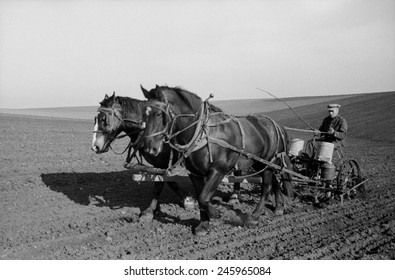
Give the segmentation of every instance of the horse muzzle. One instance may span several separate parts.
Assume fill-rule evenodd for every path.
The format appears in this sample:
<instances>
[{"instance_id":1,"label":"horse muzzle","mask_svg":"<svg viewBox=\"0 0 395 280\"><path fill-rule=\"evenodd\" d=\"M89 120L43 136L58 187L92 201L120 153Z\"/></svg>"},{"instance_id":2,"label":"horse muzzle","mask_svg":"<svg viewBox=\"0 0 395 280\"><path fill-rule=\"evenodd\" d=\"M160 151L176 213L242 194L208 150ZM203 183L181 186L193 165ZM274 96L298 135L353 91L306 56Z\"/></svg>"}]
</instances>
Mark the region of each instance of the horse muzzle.
<instances>
[{"instance_id":1,"label":"horse muzzle","mask_svg":"<svg viewBox=\"0 0 395 280\"><path fill-rule=\"evenodd\" d=\"M100 152L100 149L95 145L94 144L91 148L91 150L95 152L97 154L101 153Z\"/></svg>"},{"instance_id":2,"label":"horse muzzle","mask_svg":"<svg viewBox=\"0 0 395 280\"><path fill-rule=\"evenodd\" d=\"M95 152L96 154L100 154L103 153L108 152L109 148L108 144L104 149L100 149L97 145L93 145L91 148L91 150Z\"/></svg>"},{"instance_id":3,"label":"horse muzzle","mask_svg":"<svg viewBox=\"0 0 395 280\"><path fill-rule=\"evenodd\" d=\"M154 157L157 157L158 156L160 152L160 148L152 147L144 147L144 152Z\"/></svg>"},{"instance_id":4,"label":"horse muzzle","mask_svg":"<svg viewBox=\"0 0 395 280\"><path fill-rule=\"evenodd\" d=\"M93 139L91 147L91 151L92 150L97 154L108 152L110 144L107 137L100 135L98 136L96 132L93 135Z\"/></svg>"}]
</instances>

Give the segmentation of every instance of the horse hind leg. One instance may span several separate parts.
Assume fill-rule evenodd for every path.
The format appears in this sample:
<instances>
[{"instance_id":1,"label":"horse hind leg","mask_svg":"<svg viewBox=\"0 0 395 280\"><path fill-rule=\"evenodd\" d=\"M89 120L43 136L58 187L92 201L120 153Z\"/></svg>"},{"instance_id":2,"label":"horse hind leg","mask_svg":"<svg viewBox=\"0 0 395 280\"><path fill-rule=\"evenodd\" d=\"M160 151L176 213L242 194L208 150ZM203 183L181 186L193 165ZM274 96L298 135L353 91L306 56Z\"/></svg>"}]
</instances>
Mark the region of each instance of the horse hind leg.
<instances>
[{"instance_id":1,"label":"horse hind leg","mask_svg":"<svg viewBox=\"0 0 395 280\"><path fill-rule=\"evenodd\" d=\"M236 204L240 202L240 201L241 183L234 183L233 188L233 193L230 195L229 200L229 204ZM234 171L234 176L240 176L243 174L242 170L238 170Z\"/></svg>"},{"instance_id":2,"label":"horse hind leg","mask_svg":"<svg viewBox=\"0 0 395 280\"><path fill-rule=\"evenodd\" d=\"M159 213L160 211L160 207L159 198L161 194L164 187L165 182L155 182L154 184L153 193L153 197L149 207L140 213L140 220L145 221L152 221L155 215Z\"/></svg>"},{"instance_id":3,"label":"horse hind leg","mask_svg":"<svg viewBox=\"0 0 395 280\"><path fill-rule=\"evenodd\" d=\"M271 170L266 170L262 173L261 178L262 176L261 192L260 199L256 207L253 212L247 219L245 223L246 225L251 227L253 226L257 226L259 222L259 218L265 206L266 201L268 201L269 196L272 190L272 178L273 174Z\"/></svg>"},{"instance_id":4,"label":"horse hind leg","mask_svg":"<svg viewBox=\"0 0 395 280\"><path fill-rule=\"evenodd\" d=\"M283 193L287 196L292 198L294 195L294 188L292 180L292 175L285 171L283 171L281 172L281 176L283 183ZM288 156L287 156L284 158L286 167L288 170L293 170L293 166Z\"/></svg>"},{"instance_id":5,"label":"horse hind leg","mask_svg":"<svg viewBox=\"0 0 395 280\"><path fill-rule=\"evenodd\" d=\"M273 174L272 179L273 190L275 198L275 203L274 214L277 215L283 215L284 213L284 199L283 194L276 176L274 176Z\"/></svg>"}]
</instances>

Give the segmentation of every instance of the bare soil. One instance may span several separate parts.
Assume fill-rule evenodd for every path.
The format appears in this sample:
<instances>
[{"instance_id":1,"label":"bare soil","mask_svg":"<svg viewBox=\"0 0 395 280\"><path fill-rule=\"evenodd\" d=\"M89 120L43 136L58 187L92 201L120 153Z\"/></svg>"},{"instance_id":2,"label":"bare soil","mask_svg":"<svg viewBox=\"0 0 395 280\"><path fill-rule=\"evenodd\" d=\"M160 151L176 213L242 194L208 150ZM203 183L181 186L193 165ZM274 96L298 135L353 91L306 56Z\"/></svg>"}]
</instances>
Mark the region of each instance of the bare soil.
<instances>
[{"instance_id":1,"label":"bare soil","mask_svg":"<svg viewBox=\"0 0 395 280\"><path fill-rule=\"evenodd\" d=\"M0 174L0 259L205 259L395 259L395 152L395 143L352 138L348 139L347 157L358 159L366 178L371 180L366 184L367 197L345 201L343 207L337 201L320 210L297 199L287 201L286 213L282 216L274 216L269 204L257 228L243 227L243 218L255 207L260 189L253 185L243 185L242 204L229 205L225 200L231 191L231 186L221 185L215 197L215 207L222 213L221 217L213 222L210 234L205 237L195 237L192 233L192 227L198 224L199 213L196 205L194 211L186 211L180 205L179 198L166 187L163 193L161 215L153 221L143 221L138 218L139 213L150 204L152 188L152 183L136 183L132 181L130 171L123 169L124 157L111 153L96 155L90 150L92 121L10 115L0 114L0 139L1 151ZM186 189L194 193L191 185L184 185ZM113 148L122 149L122 143Z\"/></svg>"}]
</instances>

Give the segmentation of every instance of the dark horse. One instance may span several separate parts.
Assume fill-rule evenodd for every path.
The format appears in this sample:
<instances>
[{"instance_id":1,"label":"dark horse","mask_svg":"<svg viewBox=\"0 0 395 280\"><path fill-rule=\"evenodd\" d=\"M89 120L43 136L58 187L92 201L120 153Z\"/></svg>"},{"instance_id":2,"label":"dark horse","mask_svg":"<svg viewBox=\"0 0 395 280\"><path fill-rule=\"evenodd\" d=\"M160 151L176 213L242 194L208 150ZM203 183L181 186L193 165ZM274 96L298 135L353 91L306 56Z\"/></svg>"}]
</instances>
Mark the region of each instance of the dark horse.
<instances>
[{"instance_id":1,"label":"dark horse","mask_svg":"<svg viewBox=\"0 0 395 280\"><path fill-rule=\"evenodd\" d=\"M108 151L112 142L116 139L118 135L122 132L126 133L130 138L131 143L134 143L133 148L137 148L146 161L158 168L167 168L169 163L171 149L169 145L164 145L163 150L159 155L154 157L145 152L142 148L141 134L143 129L142 122L143 111L146 101L143 101L127 97L115 96L115 91L112 96L105 95L104 100L100 102L100 106L94 119L95 123L92 145L92 150L97 153L103 153ZM154 182L153 198L149 207L141 213L141 217L152 219L159 209L160 205L159 200L160 195L164 187L164 182ZM175 182L168 182L169 187L183 199L184 209L192 206L188 197ZM176 160L176 155L173 160Z\"/></svg>"},{"instance_id":2,"label":"dark horse","mask_svg":"<svg viewBox=\"0 0 395 280\"><path fill-rule=\"evenodd\" d=\"M273 191L276 203L275 208L275 214L284 214L284 200L280 185L273 173L273 169L261 162L252 159L254 155L276 164L291 167L287 149L288 143L288 138L285 130L269 118L259 114L239 117L229 116L223 113L221 109L201 100L198 96L180 88L157 87L147 92L142 86L143 93L148 100L144 114L145 129L144 136L144 143L145 151L153 156L159 155L165 147L164 142L169 143L185 157L185 165L189 172L198 196L200 211L200 223L195 229L195 234L204 235L209 231L209 221L213 210L209 203L217 187L225 175L235 170L246 170L252 166L262 177L261 198L256 208L246 221L247 226L257 226L261 212L269 195ZM287 173L281 171L285 192L291 195L292 190L291 176Z\"/></svg>"}]
</instances>

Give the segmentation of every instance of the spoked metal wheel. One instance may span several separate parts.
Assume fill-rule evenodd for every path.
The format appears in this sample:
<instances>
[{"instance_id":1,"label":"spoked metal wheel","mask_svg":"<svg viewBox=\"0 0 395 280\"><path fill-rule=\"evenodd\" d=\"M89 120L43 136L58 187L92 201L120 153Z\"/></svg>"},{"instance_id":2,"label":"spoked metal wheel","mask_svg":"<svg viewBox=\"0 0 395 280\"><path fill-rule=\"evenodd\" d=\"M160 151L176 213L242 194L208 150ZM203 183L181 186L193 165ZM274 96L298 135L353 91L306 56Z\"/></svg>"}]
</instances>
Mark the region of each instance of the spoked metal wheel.
<instances>
[{"instance_id":1,"label":"spoked metal wheel","mask_svg":"<svg viewBox=\"0 0 395 280\"><path fill-rule=\"evenodd\" d=\"M354 160L347 160L342 163L339 169L337 177L337 185L338 189L342 195L341 196L341 200L344 197L351 199L351 198L355 198L358 194L359 191L363 196L365 193L361 171L358 163Z\"/></svg>"}]
</instances>

